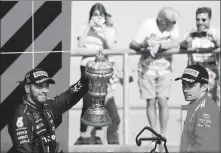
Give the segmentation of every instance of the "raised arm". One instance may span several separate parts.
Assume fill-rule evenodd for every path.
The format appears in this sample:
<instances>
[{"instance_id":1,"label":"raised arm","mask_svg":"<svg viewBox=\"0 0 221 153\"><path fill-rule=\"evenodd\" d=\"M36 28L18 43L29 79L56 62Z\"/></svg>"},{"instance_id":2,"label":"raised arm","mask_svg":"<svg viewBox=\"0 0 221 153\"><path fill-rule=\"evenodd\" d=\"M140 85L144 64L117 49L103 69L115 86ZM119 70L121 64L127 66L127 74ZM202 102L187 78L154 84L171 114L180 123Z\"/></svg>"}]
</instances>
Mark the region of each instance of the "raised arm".
<instances>
[{"instance_id":1,"label":"raised arm","mask_svg":"<svg viewBox=\"0 0 221 153\"><path fill-rule=\"evenodd\" d=\"M75 85L70 86L68 90L58 96L48 99L47 103L52 107L53 115L54 113L55 118L59 116L68 110L73 106L79 102L82 97L83 97L86 92L88 92L88 87L89 79L84 76L78 81L74 84Z\"/></svg>"}]
</instances>

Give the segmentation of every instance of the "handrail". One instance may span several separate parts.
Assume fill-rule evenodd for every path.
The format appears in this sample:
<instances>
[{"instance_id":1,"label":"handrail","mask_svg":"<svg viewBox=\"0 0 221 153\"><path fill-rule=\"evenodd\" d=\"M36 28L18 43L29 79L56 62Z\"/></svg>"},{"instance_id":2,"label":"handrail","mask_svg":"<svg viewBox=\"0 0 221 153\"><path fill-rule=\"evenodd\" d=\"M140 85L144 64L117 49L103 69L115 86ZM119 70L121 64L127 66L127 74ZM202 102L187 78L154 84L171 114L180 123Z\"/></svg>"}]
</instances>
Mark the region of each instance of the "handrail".
<instances>
[{"instance_id":1,"label":"handrail","mask_svg":"<svg viewBox=\"0 0 221 153\"><path fill-rule=\"evenodd\" d=\"M129 121L127 117L129 115L128 112L129 107L128 100L128 81L129 83L128 74L128 54L125 53L123 59L123 72L124 70L123 79L123 116L124 126L123 124L124 131L123 129L124 133L124 138L123 140L124 144L128 144L128 139L129 141L128 134L128 130L129 132L128 126L125 125L128 125Z\"/></svg>"},{"instance_id":2,"label":"handrail","mask_svg":"<svg viewBox=\"0 0 221 153\"><path fill-rule=\"evenodd\" d=\"M199 49L191 51L184 50L176 48L177 49L170 49L165 52L159 54L163 55L180 54L186 54L201 53L220 53L220 48L215 49ZM103 52L104 55L122 55L126 53L130 55L144 54L148 54L148 52L146 51L139 51L137 52L131 49L104 49ZM96 50L84 49L80 48L73 51L71 51L71 56L92 56L96 55L98 51ZM212 50L212 52L210 51Z\"/></svg>"},{"instance_id":3,"label":"handrail","mask_svg":"<svg viewBox=\"0 0 221 153\"><path fill-rule=\"evenodd\" d=\"M80 48L77 48L73 50L68 50L56 51L46 50L30 52L5 52L1 51L0 54L27 54L32 53L36 54L47 53L56 53L60 52L65 53L70 53L72 57L73 56L92 56L97 54L97 50L93 50ZM213 50L213 53L220 53L220 48L214 49L197 49L193 51L187 51L182 49L178 49L178 48L176 49L172 49L165 51L167 52L162 53L163 55L180 54L185 54L202 53L211 53L211 50ZM115 49L104 49L104 50L103 54L108 55L123 55L124 53L128 53L129 55L144 54L148 54L148 52L141 52L143 51L137 52L133 50L128 48L128 49L125 48L121 49L117 48Z\"/></svg>"}]
</instances>

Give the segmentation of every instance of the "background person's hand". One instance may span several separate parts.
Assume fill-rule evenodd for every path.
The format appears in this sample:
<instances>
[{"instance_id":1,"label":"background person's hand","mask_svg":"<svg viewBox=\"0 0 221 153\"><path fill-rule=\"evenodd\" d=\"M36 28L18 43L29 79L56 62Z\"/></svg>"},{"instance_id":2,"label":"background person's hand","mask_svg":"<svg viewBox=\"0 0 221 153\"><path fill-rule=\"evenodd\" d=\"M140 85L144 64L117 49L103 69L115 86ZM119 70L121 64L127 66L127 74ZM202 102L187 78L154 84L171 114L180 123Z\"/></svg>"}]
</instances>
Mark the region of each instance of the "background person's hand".
<instances>
[{"instance_id":1,"label":"background person's hand","mask_svg":"<svg viewBox=\"0 0 221 153\"><path fill-rule=\"evenodd\" d=\"M105 23L105 19L101 17L102 18L98 17L92 17L92 22L93 28L96 33L101 36L105 35L105 31L106 27Z\"/></svg>"},{"instance_id":2,"label":"background person's hand","mask_svg":"<svg viewBox=\"0 0 221 153\"><path fill-rule=\"evenodd\" d=\"M97 27L102 27L105 23L105 19L102 17L92 17L94 22Z\"/></svg>"},{"instance_id":3,"label":"background person's hand","mask_svg":"<svg viewBox=\"0 0 221 153\"><path fill-rule=\"evenodd\" d=\"M154 39L146 38L143 42L143 44L145 48L148 47L152 48L153 47L157 45L159 43Z\"/></svg>"},{"instance_id":4,"label":"background person's hand","mask_svg":"<svg viewBox=\"0 0 221 153\"><path fill-rule=\"evenodd\" d=\"M156 40L152 39L148 40L149 47L154 47L158 45L158 42Z\"/></svg>"},{"instance_id":5,"label":"background person's hand","mask_svg":"<svg viewBox=\"0 0 221 153\"><path fill-rule=\"evenodd\" d=\"M160 44L156 44L156 45L152 47L148 47L150 54L152 57L155 57L159 50L160 46Z\"/></svg>"}]
</instances>

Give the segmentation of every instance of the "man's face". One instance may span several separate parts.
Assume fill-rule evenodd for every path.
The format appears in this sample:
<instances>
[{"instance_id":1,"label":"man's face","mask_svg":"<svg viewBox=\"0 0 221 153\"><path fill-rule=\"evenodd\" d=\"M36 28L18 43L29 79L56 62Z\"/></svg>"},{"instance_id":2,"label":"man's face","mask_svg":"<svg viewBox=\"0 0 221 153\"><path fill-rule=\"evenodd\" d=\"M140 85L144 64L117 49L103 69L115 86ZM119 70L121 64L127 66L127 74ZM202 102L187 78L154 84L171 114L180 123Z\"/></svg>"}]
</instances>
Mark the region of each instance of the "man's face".
<instances>
[{"instance_id":1,"label":"man's face","mask_svg":"<svg viewBox=\"0 0 221 153\"><path fill-rule=\"evenodd\" d=\"M42 103L46 101L48 92L49 92L49 83L45 82L41 84L42 85L32 84L30 86L30 94L29 92L30 97L34 102L38 102Z\"/></svg>"},{"instance_id":2,"label":"man's face","mask_svg":"<svg viewBox=\"0 0 221 153\"><path fill-rule=\"evenodd\" d=\"M174 30L173 29L177 21L174 19L168 19L166 20L165 21L165 29L168 31Z\"/></svg>"},{"instance_id":3,"label":"man's face","mask_svg":"<svg viewBox=\"0 0 221 153\"><path fill-rule=\"evenodd\" d=\"M199 13L201 14L197 14L196 17L196 22L197 30L201 32L204 31L210 27L210 19L208 15L208 13Z\"/></svg>"},{"instance_id":4,"label":"man's face","mask_svg":"<svg viewBox=\"0 0 221 153\"><path fill-rule=\"evenodd\" d=\"M182 86L184 97L186 101L193 101L197 100L200 96L202 92L201 91L201 84L199 82L193 83L192 83L182 80Z\"/></svg>"}]
</instances>

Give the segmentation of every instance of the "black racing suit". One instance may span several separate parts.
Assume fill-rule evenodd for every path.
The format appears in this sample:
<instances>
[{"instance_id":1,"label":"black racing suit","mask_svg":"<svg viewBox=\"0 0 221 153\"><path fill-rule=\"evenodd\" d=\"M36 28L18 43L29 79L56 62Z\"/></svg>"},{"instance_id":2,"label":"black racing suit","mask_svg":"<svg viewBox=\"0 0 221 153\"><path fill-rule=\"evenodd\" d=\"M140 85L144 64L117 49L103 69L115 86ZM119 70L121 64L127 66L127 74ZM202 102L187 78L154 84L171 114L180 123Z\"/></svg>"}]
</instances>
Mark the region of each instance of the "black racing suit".
<instances>
[{"instance_id":1,"label":"black racing suit","mask_svg":"<svg viewBox=\"0 0 221 153\"><path fill-rule=\"evenodd\" d=\"M54 120L59 116L76 104L83 96L88 90L88 78L82 77L78 82L73 85L66 91L58 96L49 99L43 104L34 104L25 99L21 105L15 111L13 119L9 122L8 127L8 131L13 142L13 146L9 152L18 153L31 153L29 152L39 153L48 152L53 153L57 152L58 148L58 144L56 141Z\"/></svg>"}]
</instances>

